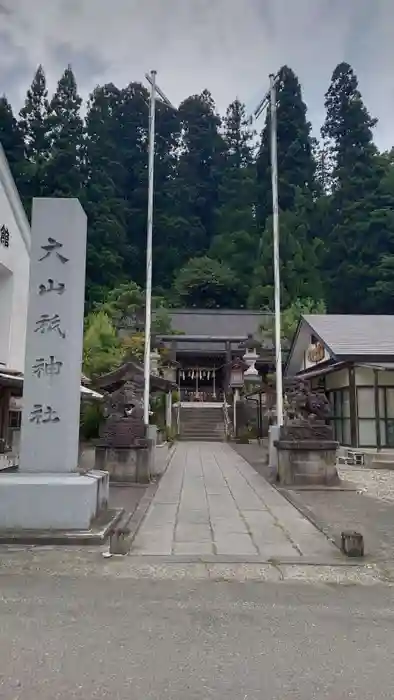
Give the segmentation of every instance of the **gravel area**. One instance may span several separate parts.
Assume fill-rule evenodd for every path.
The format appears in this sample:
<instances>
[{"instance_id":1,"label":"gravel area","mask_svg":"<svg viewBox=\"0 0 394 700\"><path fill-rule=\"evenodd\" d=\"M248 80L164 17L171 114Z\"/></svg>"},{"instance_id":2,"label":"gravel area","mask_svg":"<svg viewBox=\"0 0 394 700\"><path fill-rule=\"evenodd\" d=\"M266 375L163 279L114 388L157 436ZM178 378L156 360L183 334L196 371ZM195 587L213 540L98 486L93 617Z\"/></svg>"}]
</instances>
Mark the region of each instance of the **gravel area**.
<instances>
[{"instance_id":1,"label":"gravel area","mask_svg":"<svg viewBox=\"0 0 394 700\"><path fill-rule=\"evenodd\" d=\"M347 466L339 465L338 470L341 479L348 482L351 482L356 485L359 491L373 497L388 503L394 503L394 471L388 470L381 470L351 467Z\"/></svg>"},{"instance_id":2,"label":"gravel area","mask_svg":"<svg viewBox=\"0 0 394 700\"><path fill-rule=\"evenodd\" d=\"M357 491L292 491L300 502L309 509L319 522L324 523L337 539L342 531L348 529L354 529L362 533L364 537L366 554L369 558L389 560L394 558L394 472L387 470L375 470L362 468L346 467L341 465L338 469L341 479L354 485Z\"/></svg>"}]
</instances>

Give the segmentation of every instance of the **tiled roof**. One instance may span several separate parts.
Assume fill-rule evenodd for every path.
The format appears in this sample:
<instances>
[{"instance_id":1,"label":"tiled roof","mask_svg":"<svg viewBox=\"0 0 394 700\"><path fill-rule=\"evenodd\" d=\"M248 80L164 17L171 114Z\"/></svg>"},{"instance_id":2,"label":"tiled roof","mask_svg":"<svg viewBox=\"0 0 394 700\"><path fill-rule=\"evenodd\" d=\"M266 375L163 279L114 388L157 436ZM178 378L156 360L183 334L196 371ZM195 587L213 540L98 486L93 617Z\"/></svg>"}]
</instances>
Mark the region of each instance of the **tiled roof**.
<instances>
[{"instance_id":1,"label":"tiled roof","mask_svg":"<svg viewBox=\"0 0 394 700\"><path fill-rule=\"evenodd\" d=\"M302 317L313 331L326 345L336 357L373 356L383 356L394 355L394 315L338 315L332 314L322 315L307 314Z\"/></svg>"},{"instance_id":2,"label":"tiled roof","mask_svg":"<svg viewBox=\"0 0 394 700\"><path fill-rule=\"evenodd\" d=\"M245 337L250 334L257 337L261 336L260 327L271 315L259 311L215 309L211 310L201 309L175 309L170 312L173 330L189 336L226 337ZM182 343L181 336L177 343L177 349L190 352L197 351L223 352L225 348L225 343L210 343L206 342Z\"/></svg>"}]
</instances>

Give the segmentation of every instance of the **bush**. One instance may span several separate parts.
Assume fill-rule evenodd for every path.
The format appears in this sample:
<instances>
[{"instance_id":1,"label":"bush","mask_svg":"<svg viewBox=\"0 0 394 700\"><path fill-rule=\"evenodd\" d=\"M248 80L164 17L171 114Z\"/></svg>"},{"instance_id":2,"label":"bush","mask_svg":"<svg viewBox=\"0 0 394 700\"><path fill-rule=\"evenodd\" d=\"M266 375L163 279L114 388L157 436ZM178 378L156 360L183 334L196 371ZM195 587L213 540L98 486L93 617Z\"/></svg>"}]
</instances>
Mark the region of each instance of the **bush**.
<instances>
[{"instance_id":1,"label":"bush","mask_svg":"<svg viewBox=\"0 0 394 700\"><path fill-rule=\"evenodd\" d=\"M83 403L81 408L80 427L80 435L83 440L88 441L98 439L101 425L104 419L102 403Z\"/></svg>"}]
</instances>

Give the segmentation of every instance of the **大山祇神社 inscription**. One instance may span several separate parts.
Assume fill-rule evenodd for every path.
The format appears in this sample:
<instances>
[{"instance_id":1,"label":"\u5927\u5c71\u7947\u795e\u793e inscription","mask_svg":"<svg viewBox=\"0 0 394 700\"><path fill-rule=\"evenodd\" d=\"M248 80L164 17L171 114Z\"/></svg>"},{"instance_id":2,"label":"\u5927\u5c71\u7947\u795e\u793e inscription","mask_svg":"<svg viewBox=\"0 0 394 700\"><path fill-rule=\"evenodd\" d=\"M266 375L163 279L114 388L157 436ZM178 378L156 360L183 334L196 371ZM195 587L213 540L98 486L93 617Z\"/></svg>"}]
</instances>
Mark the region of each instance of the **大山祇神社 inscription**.
<instances>
[{"instance_id":1,"label":"\u5927\u5c71\u7947\u795e\u793e inscription","mask_svg":"<svg viewBox=\"0 0 394 700\"><path fill-rule=\"evenodd\" d=\"M29 422L39 424L56 423L60 422L60 418L57 413L53 410L51 406L44 406L41 404L34 404L33 410L31 412L29 418Z\"/></svg>"},{"instance_id":2,"label":"\u5927\u5c71\u7947\u795e\u793e inscription","mask_svg":"<svg viewBox=\"0 0 394 700\"><path fill-rule=\"evenodd\" d=\"M51 316L47 314L42 314L36 322L35 332L40 332L41 334L48 333L52 331L57 331L60 336L64 339L66 337L66 333L61 329L61 320L58 314L55 314Z\"/></svg>"},{"instance_id":3,"label":"\u5927\u5c71\u7947\u795e\u793e inscription","mask_svg":"<svg viewBox=\"0 0 394 700\"><path fill-rule=\"evenodd\" d=\"M24 388L24 406L22 418L20 457L20 471L32 473L56 473L68 474L76 471L78 463L79 423L81 399L81 371L83 340L87 218L79 202L68 198L39 198L33 200L32 227L32 240Z\"/></svg>"},{"instance_id":4,"label":"\u5927\u5c71\u7947\u795e\u793e inscription","mask_svg":"<svg viewBox=\"0 0 394 700\"><path fill-rule=\"evenodd\" d=\"M61 319L59 315L55 314L42 313L35 323L35 332L43 334L49 333L53 331L58 333L61 338L66 339L66 333L61 326ZM32 373L39 379L43 376L54 376L59 375L63 364L62 360L57 360L54 355L50 355L48 359L42 358L37 358L32 368ZM57 412L50 406L44 406L41 404L35 404L29 415L29 421L38 425L43 425L60 422L60 418ZM62 265L68 263L69 259L59 251L63 248L63 244L57 241L53 237L48 237L48 244L41 246L44 251L44 255L38 260L41 262L49 257L54 253ZM38 295L42 296L45 292L55 290L53 279L48 279L48 288L43 284L39 285ZM65 283L59 282L57 291L62 294L65 290Z\"/></svg>"},{"instance_id":5,"label":"\u5927\u5c71\u7947\u795e\u793e inscription","mask_svg":"<svg viewBox=\"0 0 394 700\"><path fill-rule=\"evenodd\" d=\"M48 359L42 358L37 358L34 365L32 366L32 370L33 374L39 378L43 375L52 376L60 374L61 369L63 365L63 362L56 360L54 356L50 356Z\"/></svg>"},{"instance_id":6,"label":"\u5927\u5c71\u7947\u795e\u793e inscription","mask_svg":"<svg viewBox=\"0 0 394 700\"><path fill-rule=\"evenodd\" d=\"M7 248L9 247L10 239L10 233L8 228L4 225L3 224L0 228L0 244Z\"/></svg>"},{"instance_id":7,"label":"\u5927\u5c71\u7947\u795e\u793e inscription","mask_svg":"<svg viewBox=\"0 0 394 700\"><path fill-rule=\"evenodd\" d=\"M40 247L45 251L45 254L39 259L39 263L40 262L46 259L54 252L59 259L64 264L70 260L58 251L63 247L63 244L50 237L48 239L48 244Z\"/></svg>"},{"instance_id":8,"label":"\u5927\u5c71\u7947\u795e\u793e inscription","mask_svg":"<svg viewBox=\"0 0 394 700\"><path fill-rule=\"evenodd\" d=\"M65 284L56 282L52 279L48 279L47 284L40 284L38 290L39 295L41 296L47 293L51 292L55 292L60 295L64 293L65 289Z\"/></svg>"}]
</instances>

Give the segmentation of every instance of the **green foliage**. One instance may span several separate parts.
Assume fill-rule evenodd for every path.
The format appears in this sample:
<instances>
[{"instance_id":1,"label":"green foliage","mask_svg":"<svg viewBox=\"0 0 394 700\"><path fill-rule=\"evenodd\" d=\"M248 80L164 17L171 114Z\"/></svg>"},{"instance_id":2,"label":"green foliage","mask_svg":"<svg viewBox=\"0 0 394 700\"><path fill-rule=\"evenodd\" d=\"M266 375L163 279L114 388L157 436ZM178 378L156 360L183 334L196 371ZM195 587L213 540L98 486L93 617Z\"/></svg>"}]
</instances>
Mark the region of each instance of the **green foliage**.
<instances>
[{"instance_id":1,"label":"green foliage","mask_svg":"<svg viewBox=\"0 0 394 700\"><path fill-rule=\"evenodd\" d=\"M321 299L323 295L322 283L319 268L319 257L322 244L318 238L314 238L311 229L313 203L298 192L293 209L282 213L280 220L280 259L281 281L281 303L284 308L290 305L294 299L303 298ZM249 308L267 308L273 310L274 300L273 247L272 218L270 218L263 233L260 259L255 268L254 275L255 282L250 291L248 302Z\"/></svg>"},{"instance_id":2,"label":"green foliage","mask_svg":"<svg viewBox=\"0 0 394 700\"><path fill-rule=\"evenodd\" d=\"M237 100L229 106L224 122L224 139L226 147L226 158L223 168L223 173L219 190L219 204L216 215L216 233L212 240L208 256L219 261L232 270L234 276L239 282L239 303L243 306L248 295L256 255L258 248L258 236L254 210L256 187L255 189L255 178L253 136L244 105Z\"/></svg>"},{"instance_id":3,"label":"green foliage","mask_svg":"<svg viewBox=\"0 0 394 700\"><path fill-rule=\"evenodd\" d=\"M33 196L78 196L88 215L86 310L90 313L88 327L107 326L95 349L91 342L86 360L95 374L117 363L126 352L141 357L144 339L139 317L144 307L148 165L149 92L138 81L122 88L110 83L94 88L84 114L71 65L66 68L53 95L48 96L44 68L39 65L17 120L6 97L0 98L0 138L28 214ZM335 68L326 96L326 116L320 142L313 138L299 79L288 65L279 69L277 89L277 129L282 305L287 311L305 299L317 304L323 299L329 312L392 312L394 255L394 150L379 154L373 140L374 119L369 113L358 88L357 77L349 64L341 63ZM153 226L154 331L166 333L170 327L167 307L171 305L237 308L273 308L272 202L269 109L259 143L248 121L245 107L237 98L229 106L222 120L209 91L184 98L177 111L158 101L156 117L154 222ZM114 329L125 315L137 318L125 347L121 346Z\"/></svg>"},{"instance_id":4,"label":"green foliage","mask_svg":"<svg viewBox=\"0 0 394 700\"><path fill-rule=\"evenodd\" d=\"M84 142L84 126L80 111L82 99L78 94L76 81L72 70L69 65L60 80L48 108L48 115L47 119L51 156L45 168L46 187L48 196L61 197L81 197L85 177Z\"/></svg>"},{"instance_id":5,"label":"green foliage","mask_svg":"<svg viewBox=\"0 0 394 700\"><path fill-rule=\"evenodd\" d=\"M95 304L94 309L88 316L88 328L90 319L93 319L93 344L97 328L104 333L102 339L97 345L105 350L104 356L100 353L99 358L103 357L104 365L106 361L106 348L109 347L108 361L112 362L112 351L114 351L116 361L119 353L122 359L132 358L143 362L145 340L143 331L145 320L145 296L143 291L133 280L121 284L106 294L103 302ZM160 297L152 296L152 335L159 334L169 334L171 330L171 321L168 310L164 305L164 300ZM116 335L119 328L126 329L126 333L121 339ZM85 332L85 345L89 337L88 330ZM115 344L112 343L115 337Z\"/></svg>"},{"instance_id":6,"label":"green foliage","mask_svg":"<svg viewBox=\"0 0 394 700\"><path fill-rule=\"evenodd\" d=\"M224 264L206 256L191 259L185 267L180 270L174 286L181 305L200 308L238 308L240 303L239 294L239 284L233 271Z\"/></svg>"},{"instance_id":7,"label":"green foliage","mask_svg":"<svg viewBox=\"0 0 394 700\"><path fill-rule=\"evenodd\" d=\"M326 314L326 306L323 300L316 301L311 298L296 298L290 305L281 312L281 330L282 340L288 345L292 341L301 317L306 314ZM274 316L269 323L262 324L260 330L265 331L270 333L274 340Z\"/></svg>"},{"instance_id":8,"label":"green foliage","mask_svg":"<svg viewBox=\"0 0 394 700\"><path fill-rule=\"evenodd\" d=\"M124 357L124 349L113 325L108 315L102 311L99 311L90 313L86 319L85 326L83 360L83 371L89 378L93 379L114 369L120 365Z\"/></svg>"},{"instance_id":9,"label":"green foliage","mask_svg":"<svg viewBox=\"0 0 394 700\"><path fill-rule=\"evenodd\" d=\"M302 98L301 87L297 77L291 69L284 65L279 72L277 91L278 182L280 215L280 255L281 267L282 303L286 308L296 297L307 297L320 298L322 293L319 272L319 232L315 222L316 196L318 189L314 152L316 146L311 137L311 126L306 117L307 108ZM257 159L257 217L261 236L259 252L255 264L252 286L249 293L248 304L250 308L273 308L273 260L271 163L270 144L270 112L268 112Z\"/></svg>"},{"instance_id":10,"label":"green foliage","mask_svg":"<svg viewBox=\"0 0 394 700\"><path fill-rule=\"evenodd\" d=\"M21 173L20 172L24 157L24 143L22 131L20 125L17 121L13 113L12 107L5 96L0 98L0 142L7 158L12 172L17 184Z\"/></svg>"},{"instance_id":11,"label":"green foliage","mask_svg":"<svg viewBox=\"0 0 394 700\"><path fill-rule=\"evenodd\" d=\"M387 287L384 279L387 269L387 255L394 253L394 190L388 176L388 164L378 153L373 141L372 130L377 121L369 115L359 91L357 78L349 64L340 63L335 70L326 97L327 117L321 133L329 141L332 164L331 180L332 188L327 209L327 235L323 265L327 277L326 296L329 311L363 313L382 310L387 304Z\"/></svg>"},{"instance_id":12,"label":"green foliage","mask_svg":"<svg viewBox=\"0 0 394 700\"><path fill-rule=\"evenodd\" d=\"M80 428L80 435L83 440L88 441L96 439L99 437L99 433L100 427L104 419L102 405L98 402L83 402L81 407Z\"/></svg>"},{"instance_id":13,"label":"green foliage","mask_svg":"<svg viewBox=\"0 0 394 700\"><path fill-rule=\"evenodd\" d=\"M315 192L316 186L315 177L316 165L313 155L313 143L311 137L311 125L307 118L307 108L303 101L301 88L298 78L288 66L283 66L278 73L277 94L277 133L279 206L282 211L293 210L298 190L311 195ZM265 228L267 220L271 216L272 208L271 165L270 146L270 112L268 111L257 160L257 184L258 188L257 201L258 222L261 230Z\"/></svg>"},{"instance_id":14,"label":"green foliage","mask_svg":"<svg viewBox=\"0 0 394 700\"><path fill-rule=\"evenodd\" d=\"M26 161L26 197L28 197L28 210L31 211L31 198L46 195L45 182L45 170L49 158L50 144L48 117L49 104L45 73L43 68L40 64L35 74L31 86L27 92L25 103L20 112L19 126L23 135Z\"/></svg>"},{"instance_id":15,"label":"green foliage","mask_svg":"<svg viewBox=\"0 0 394 700\"><path fill-rule=\"evenodd\" d=\"M182 242L186 253L184 260L199 255L203 255L208 249L215 232L216 212L219 200L219 191L225 159L226 145L220 132L221 120L218 114L211 94L206 90L200 94L190 97L180 104L179 113L182 129L181 151L177 171L177 210L185 225Z\"/></svg>"},{"instance_id":16,"label":"green foliage","mask_svg":"<svg viewBox=\"0 0 394 700\"><path fill-rule=\"evenodd\" d=\"M306 298L304 299L296 299L281 315L281 328L283 337L289 341L292 340L297 328L299 322L302 316L306 314L326 314L326 307L323 300L316 301L310 298Z\"/></svg>"}]
</instances>

